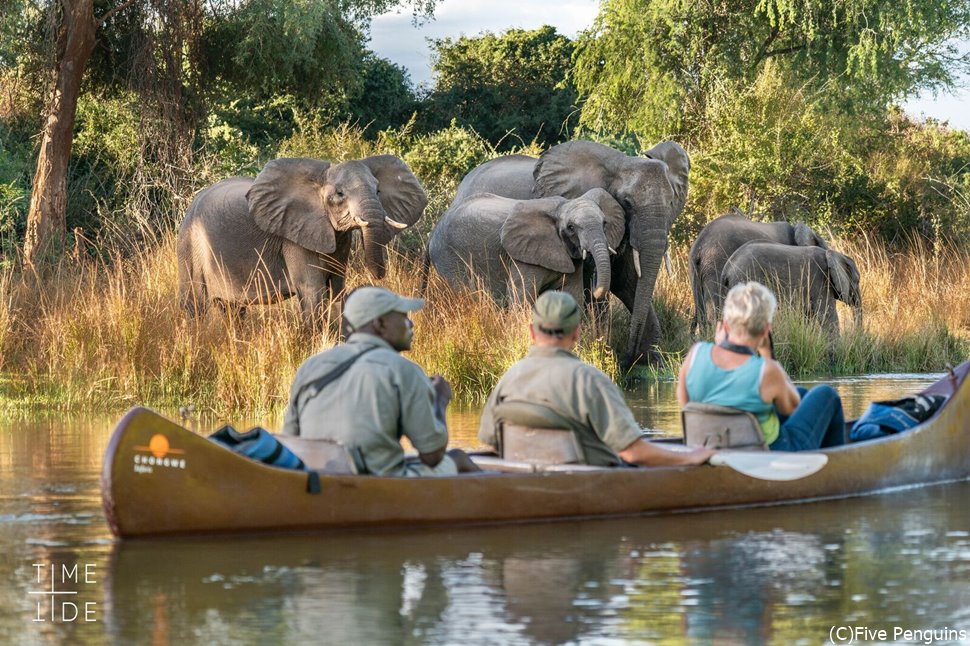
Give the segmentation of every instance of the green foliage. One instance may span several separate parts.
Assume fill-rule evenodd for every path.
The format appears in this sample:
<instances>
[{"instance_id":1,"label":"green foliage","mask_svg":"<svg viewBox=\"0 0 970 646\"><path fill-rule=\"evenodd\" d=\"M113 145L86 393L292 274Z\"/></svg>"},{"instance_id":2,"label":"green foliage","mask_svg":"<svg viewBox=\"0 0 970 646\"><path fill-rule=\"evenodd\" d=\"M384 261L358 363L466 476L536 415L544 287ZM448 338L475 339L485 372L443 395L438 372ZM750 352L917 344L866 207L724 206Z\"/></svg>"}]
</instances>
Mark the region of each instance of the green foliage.
<instances>
[{"instance_id":1,"label":"green foliage","mask_svg":"<svg viewBox=\"0 0 970 646\"><path fill-rule=\"evenodd\" d=\"M575 78L578 89L587 96L581 122L595 129L632 129L651 141L672 135L690 140L705 120L709 94L723 83L735 90L756 80L769 60L776 63L789 85L825 88L827 103L848 113L880 113L889 102L911 95L921 89L953 87L960 74L970 69L970 55L959 55L955 43L970 35L970 5L964 0L733 0L717 3L680 0L605 0L593 26L577 43Z\"/></svg>"},{"instance_id":2,"label":"green foliage","mask_svg":"<svg viewBox=\"0 0 970 646\"><path fill-rule=\"evenodd\" d=\"M911 235L937 239L970 237L970 211L966 200L970 183L970 140L966 134L934 123L916 124L897 112L866 119L827 109L823 91L788 86L775 65L768 64L753 84L739 91L722 86L708 96L707 121L694 138L689 202L673 233L676 239L689 242L709 219L736 207L769 220L804 221L839 232L865 231L878 233L885 239L906 242Z\"/></svg>"},{"instance_id":3,"label":"green foliage","mask_svg":"<svg viewBox=\"0 0 970 646\"><path fill-rule=\"evenodd\" d=\"M0 257L12 256L17 242L23 234L26 222L26 215L30 197L30 165L33 153L30 144L29 133L22 129L24 124L12 120L12 127L0 119Z\"/></svg>"},{"instance_id":4,"label":"green foliage","mask_svg":"<svg viewBox=\"0 0 970 646\"><path fill-rule=\"evenodd\" d=\"M549 25L530 31L511 29L499 35L487 32L475 37L446 38L433 41L433 67L436 85L427 100L423 117L426 129L442 128L454 119L458 125L472 129L501 150L508 150L524 141L535 141L549 145L568 139L570 118L576 110L577 95L570 78L573 43Z\"/></svg>"},{"instance_id":5,"label":"green foliage","mask_svg":"<svg viewBox=\"0 0 970 646\"><path fill-rule=\"evenodd\" d=\"M293 2L289 0L246 0L238 5L227 5L228 11L203 32L203 46L210 74L233 88L230 92L253 92L262 98L283 94L294 94L309 105L324 107L343 104L346 95L355 89L357 82L357 64L363 54L363 35L342 10L340 4L331 0L313 0L306 2Z\"/></svg>"},{"instance_id":6,"label":"green foliage","mask_svg":"<svg viewBox=\"0 0 970 646\"><path fill-rule=\"evenodd\" d=\"M368 136L372 136L378 131L402 126L407 122L417 108L417 100L408 73L403 67L370 53L365 56L362 62L360 90L350 99L348 108L350 116L359 122Z\"/></svg>"}]
</instances>

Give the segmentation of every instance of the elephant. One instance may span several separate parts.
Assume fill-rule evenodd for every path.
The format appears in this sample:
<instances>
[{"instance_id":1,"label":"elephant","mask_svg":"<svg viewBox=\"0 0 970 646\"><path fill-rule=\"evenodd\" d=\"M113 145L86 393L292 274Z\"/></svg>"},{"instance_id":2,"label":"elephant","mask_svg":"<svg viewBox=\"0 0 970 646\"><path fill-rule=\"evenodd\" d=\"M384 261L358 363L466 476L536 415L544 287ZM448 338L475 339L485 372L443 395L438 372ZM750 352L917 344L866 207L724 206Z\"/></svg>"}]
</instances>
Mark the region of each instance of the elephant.
<instances>
[{"instance_id":1,"label":"elephant","mask_svg":"<svg viewBox=\"0 0 970 646\"><path fill-rule=\"evenodd\" d=\"M610 291L620 299L631 313L629 340L620 364L626 369L645 359L657 362L660 356L654 347L659 337L659 323L653 304L654 289L660 264L666 253L670 228L686 203L690 162L687 152L676 142L661 142L646 152L644 157L630 156L605 145L590 141L575 140L554 146L542 153L538 159L523 155L512 155L491 160L473 170L460 184L454 204L478 192L486 192L509 198L523 199L559 196L574 200L594 188L605 189L623 209L625 218L624 234L611 263Z\"/></svg>"},{"instance_id":2,"label":"elephant","mask_svg":"<svg viewBox=\"0 0 970 646\"><path fill-rule=\"evenodd\" d=\"M386 246L396 234L418 221L428 201L421 184L401 159L392 155L379 155L335 164L312 159L282 158L268 162L255 179L233 176L201 191L193 200L178 231L177 246L179 292L182 304L190 314L203 314L210 302L238 307L257 302L273 302L297 295L305 320L312 321L342 293L355 228L361 230L366 268L376 280L384 277L386 266Z\"/></svg>"},{"instance_id":3,"label":"elephant","mask_svg":"<svg viewBox=\"0 0 970 646\"><path fill-rule=\"evenodd\" d=\"M549 289L563 289L582 302L584 260L588 254L593 258L595 279L594 298L600 298L607 294L611 279L610 249L620 244L624 234L625 220L622 208L605 190L596 188L575 199L557 197L517 200L486 193L474 194L451 206L432 231L428 245L428 258L437 271L452 285L467 284L475 288L480 277L493 298L500 302L531 302L541 293Z\"/></svg>"},{"instance_id":4,"label":"elephant","mask_svg":"<svg viewBox=\"0 0 970 646\"><path fill-rule=\"evenodd\" d=\"M835 301L839 300L853 307L856 325L862 327L863 317L859 272L853 260L844 254L820 247L801 247L771 242L748 242L736 250L727 261L720 276L721 287L725 290L741 282L755 280L777 291L780 300L791 302L802 308L806 316L818 319L826 332L834 337L840 331Z\"/></svg>"},{"instance_id":5,"label":"elephant","mask_svg":"<svg viewBox=\"0 0 970 646\"><path fill-rule=\"evenodd\" d=\"M735 209L734 213L725 214L708 223L701 231L689 251L689 271L695 308L692 331L697 332L703 326L713 329L725 295L721 289L721 274L728 259L740 246L751 241L762 241L785 245L815 247L825 250L829 248L824 239L804 223L790 224L786 222L761 222L753 221Z\"/></svg>"}]
</instances>

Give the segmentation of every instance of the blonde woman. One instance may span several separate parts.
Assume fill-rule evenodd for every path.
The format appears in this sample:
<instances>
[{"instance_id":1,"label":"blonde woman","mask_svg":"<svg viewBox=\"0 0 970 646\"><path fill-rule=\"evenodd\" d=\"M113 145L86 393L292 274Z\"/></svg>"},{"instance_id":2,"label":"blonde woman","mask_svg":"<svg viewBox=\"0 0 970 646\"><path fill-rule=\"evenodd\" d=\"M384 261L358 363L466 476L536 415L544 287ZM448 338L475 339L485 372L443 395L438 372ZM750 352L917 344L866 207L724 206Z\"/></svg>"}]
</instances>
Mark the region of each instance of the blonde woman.
<instances>
[{"instance_id":1,"label":"blonde woman","mask_svg":"<svg viewBox=\"0 0 970 646\"><path fill-rule=\"evenodd\" d=\"M810 391L795 387L782 366L773 358L769 339L772 321L777 305L776 297L762 284L752 281L734 286L728 293L723 308L723 317L716 330L714 343L700 342L692 347L680 369L677 392L678 400L681 406L691 401L729 406L753 413L758 418L770 449L788 451L810 450L841 445L845 442L845 426L841 400L834 389L826 385L818 385Z\"/></svg>"}]
</instances>

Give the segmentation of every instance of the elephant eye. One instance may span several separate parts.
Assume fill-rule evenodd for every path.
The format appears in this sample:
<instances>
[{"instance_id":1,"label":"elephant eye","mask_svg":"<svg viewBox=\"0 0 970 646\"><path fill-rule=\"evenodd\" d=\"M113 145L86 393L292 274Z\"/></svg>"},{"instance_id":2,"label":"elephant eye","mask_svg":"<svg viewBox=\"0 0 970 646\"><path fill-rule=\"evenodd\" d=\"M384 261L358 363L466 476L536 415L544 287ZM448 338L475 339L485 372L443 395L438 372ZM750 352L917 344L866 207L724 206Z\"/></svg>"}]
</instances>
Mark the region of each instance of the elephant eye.
<instances>
[{"instance_id":1,"label":"elephant eye","mask_svg":"<svg viewBox=\"0 0 970 646\"><path fill-rule=\"evenodd\" d=\"M566 228L568 232L572 233L573 231L574 233L575 228L573 224L568 224Z\"/></svg>"}]
</instances>

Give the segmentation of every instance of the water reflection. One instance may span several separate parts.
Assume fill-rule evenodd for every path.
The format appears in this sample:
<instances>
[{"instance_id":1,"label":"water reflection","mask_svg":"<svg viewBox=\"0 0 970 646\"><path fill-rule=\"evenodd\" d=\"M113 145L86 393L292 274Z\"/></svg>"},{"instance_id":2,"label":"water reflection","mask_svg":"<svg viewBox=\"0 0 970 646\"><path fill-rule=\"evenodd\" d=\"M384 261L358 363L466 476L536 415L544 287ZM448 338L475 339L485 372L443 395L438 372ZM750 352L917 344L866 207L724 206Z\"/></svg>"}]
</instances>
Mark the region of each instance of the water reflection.
<instances>
[{"instance_id":1,"label":"water reflection","mask_svg":"<svg viewBox=\"0 0 970 646\"><path fill-rule=\"evenodd\" d=\"M608 521L435 531L170 541L132 541L114 545L107 585L107 635L122 643L167 643L185 639L221 643L252 640L308 643L325 634L329 643L451 643L471 641L557 644L611 638L662 642L782 643L826 641L828 626L840 622L868 622L881 626L966 625L970 600L970 546L966 500L970 487L967 483L853 500L791 507Z\"/></svg>"}]
</instances>

